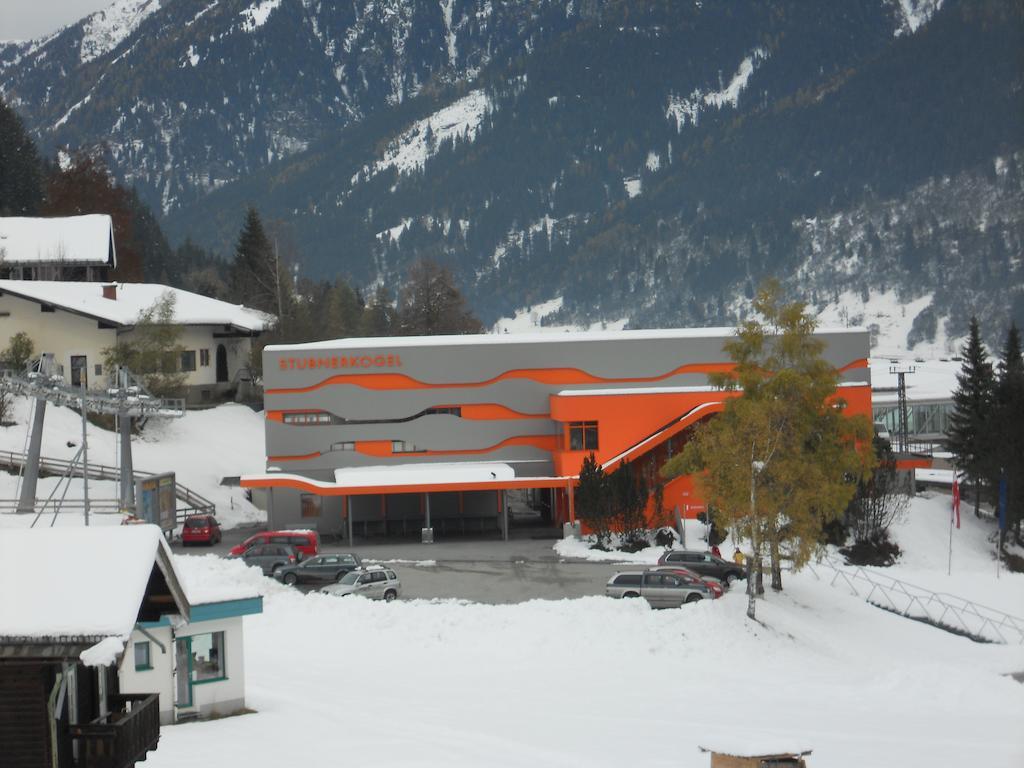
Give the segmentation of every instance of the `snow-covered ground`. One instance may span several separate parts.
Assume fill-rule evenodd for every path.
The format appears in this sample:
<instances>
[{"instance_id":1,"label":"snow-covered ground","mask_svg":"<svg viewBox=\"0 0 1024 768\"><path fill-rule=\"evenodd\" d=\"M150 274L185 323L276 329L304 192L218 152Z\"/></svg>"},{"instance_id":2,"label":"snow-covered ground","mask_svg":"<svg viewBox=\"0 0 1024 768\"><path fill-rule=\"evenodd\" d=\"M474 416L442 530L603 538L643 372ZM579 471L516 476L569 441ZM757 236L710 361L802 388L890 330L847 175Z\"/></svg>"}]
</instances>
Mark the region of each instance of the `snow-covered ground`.
<instances>
[{"instance_id":1,"label":"snow-covered ground","mask_svg":"<svg viewBox=\"0 0 1024 768\"><path fill-rule=\"evenodd\" d=\"M560 310L563 304L563 297L556 298L517 310L511 318L506 317L499 320L492 329L494 333L518 333L547 332L554 333L584 331L611 331L622 330L629 321L625 318L612 321L600 321L592 323L588 326L541 324L544 318Z\"/></svg>"},{"instance_id":2,"label":"snow-covered ground","mask_svg":"<svg viewBox=\"0 0 1024 768\"><path fill-rule=\"evenodd\" d=\"M264 444L264 423L261 415L242 405L226 404L209 410L188 411L182 419L150 419L141 433L132 437L134 469L155 472L176 471L177 481L216 504L218 517L224 527L265 520L265 513L246 501L242 489L220 486L221 478L262 470L265 465ZM72 460L81 442L81 417L71 409L48 405L44 424L42 456ZM15 426L0 427L0 451L25 452L31 403L25 398L14 398L13 419ZM90 463L118 465L117 434L90 424L88 430ZM117 490L114 482L92 480L89 484L91 498L117 498ZM0 472L0 498L16 499L18 475ZM2 514L0 526L28 525L33 517L28 515ZM54 478L42 478L37 485L37 498L45 499L58 481ZM68 493L68 499L82 499L82 481L74 480ZM93 523L120 523L120 515L93 515ZM69 514L58 519L58 524L78 524L82 516Z\"/></svg>"},{"instance_id":3,"label":"snow-covered ground","mask_svg":"<svg viewBox=\"0 0 1024 768\"><path fill-rule=\"evenodd\" d=\"M813 747L812 767L975 765L1015 768L1024 761L1024 740L1017 721L1024 708L1024 686L1007 675L1024 670L1024 648L977 643L879 610L808 573L787 575L785 591L758 603L758 623L745 618L746 599L741 591L677 610L651 611L643 601L617 601L601 597L492 606L453 601L401 601L390 604L297 593L255 573L241 574L238 563L201 557L205 578L255 585L264 595L264 614L246 618L246 701L256 714L162 729L160 749L148 757L154 768L214 766L278 767L301 753L303 762L345 762L378 766L708 766L697 745L769 741ZM906 566L920 580L945 581L947 519L939 501L924 498L896 534L907 549ZM983 523L966 519L955 546L950 592L997 589ZM999 594L1024 604L1024 575L1005 576Z\"/></svg>"}]
</instances>

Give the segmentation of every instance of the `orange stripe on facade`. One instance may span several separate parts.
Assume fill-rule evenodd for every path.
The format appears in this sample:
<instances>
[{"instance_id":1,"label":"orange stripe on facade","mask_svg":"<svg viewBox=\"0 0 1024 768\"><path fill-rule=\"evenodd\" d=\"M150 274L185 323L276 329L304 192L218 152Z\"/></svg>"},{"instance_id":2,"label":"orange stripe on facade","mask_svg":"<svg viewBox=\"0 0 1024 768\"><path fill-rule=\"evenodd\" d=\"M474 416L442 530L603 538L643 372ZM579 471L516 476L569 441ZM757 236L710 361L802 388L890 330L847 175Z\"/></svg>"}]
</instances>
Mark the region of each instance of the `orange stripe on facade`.
<instances>
[{"instance_id":1,"label":"orange stripe on facade","mask_svg":"<svg viewBox=\"0 0 1024 768\"><path fill-rule=\"evenodd\" d=\"M316 384L304 387L267 389L266 394L298 394L311 392L334 384L350 384L374 390L388 390L470 388L484 387L506 379L528 379L539 383L560 385L573 384L640 383L657 382L676 375L691 373L726 373L734 368L733 363L709 363L705 364L687 364L663 374L646 377L606 378L596 376L576 368L526 369L513 369L485 381L473 382L427 383L403 374L387 373L357 374L341 374L330 377Z\"/></svg>"}]
</instances>

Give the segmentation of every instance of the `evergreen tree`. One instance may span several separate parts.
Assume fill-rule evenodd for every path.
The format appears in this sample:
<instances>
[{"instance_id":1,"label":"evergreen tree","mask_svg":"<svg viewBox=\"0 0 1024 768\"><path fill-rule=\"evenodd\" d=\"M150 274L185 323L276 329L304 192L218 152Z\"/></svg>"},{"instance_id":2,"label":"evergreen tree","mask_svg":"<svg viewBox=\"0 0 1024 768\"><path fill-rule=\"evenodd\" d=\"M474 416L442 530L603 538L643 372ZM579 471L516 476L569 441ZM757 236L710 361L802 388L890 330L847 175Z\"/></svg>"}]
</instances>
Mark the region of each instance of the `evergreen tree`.
<instances>
[{"instance_id":1,"label":"evergreen tree","mask_svg":"<svg viewBox=\"0 0 1024 768\"><path fill-rule=\"evenodd\" d=\"M259 215L255 208L249 207L236 245L234 261L231 270L231 289L236 301L245 305L277 315L284 326L286 298L290 296L288 277L282 268L276 250L269 240Z\"/></svg>"},{"instance_id":2,"label":"evergreen tree","mask_svg":"<svg viewBox=\"0 0 1024 768\"><path fill-rule=\"evenodd\" d=\"M1024 359L1022 355L1020 334L1016 324L1011 324L1002 353L995 386L993 430L995 449L993 453L993 482L997 488L999 475L1005 475L1007 486L1007 525L1014 531L1017 542L1021 543L1021 522L1024 518Z\"/></svg>"},{"instance_id":3,"label":"evergreen tree","mask_svg":"<svg viewBox=\"0 0 1024 768\"><path fill-rule=\"evenodd\" d=\"M594 454L590 453L582 463L578 482L574 490L574 509L577 518L588 526L596 538L596 548L607 549L610 539L611 509L608 477L597 463Z\"/></svg>"},{"instance_id":4,"label":"evergreen tree","mask_svg":"<svg viewBox=\"0 0 1024 768\"><path fill-rule=\"evenodd\" d=\"M958 386L953 395L953 409L946 437L947 448L953 454L956 467L964 473L974 489L974 508L976 516L980 516L980 506L982 485L991 472L990 442L988 428L993 417L993 393L995 382L993 369L982 341L977 318L971 317L969 337L961 351L963 362L961 371L957 376Z\"/></svg>"},{"instance_id":5,"label":"evergreen tree","mask_svg":"<svg viewBox=\"0 0 1024 768\"><path fill-rule=\"evenodd\" d=\"M397 318L390 291L382 285L377 287L372 301L365 309L360 324L360 335L367 337L386 337L394 334L397 326Z\"/></svg>"},{"instance_id":6,"label":"evergreen tree","mask_svg":"<svg viewBox=\"0 0 1024 768\"><path fill-rule=\"evenodd\" d=\"M0 97L0 216L37 216L43 197L43 187L41 165L35 145L16 112Z\"/></svg>"}]
</instances>

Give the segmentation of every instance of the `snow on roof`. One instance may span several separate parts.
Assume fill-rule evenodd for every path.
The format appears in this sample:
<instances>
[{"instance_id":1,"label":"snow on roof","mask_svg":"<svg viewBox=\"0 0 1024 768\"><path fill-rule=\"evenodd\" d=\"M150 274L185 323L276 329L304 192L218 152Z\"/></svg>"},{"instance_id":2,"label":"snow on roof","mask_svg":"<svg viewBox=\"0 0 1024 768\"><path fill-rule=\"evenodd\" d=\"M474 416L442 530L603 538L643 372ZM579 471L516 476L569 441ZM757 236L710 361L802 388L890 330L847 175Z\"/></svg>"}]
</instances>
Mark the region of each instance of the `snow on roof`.
<instances>
[{"instance_id":1,"label":"snow on roof","mask_svg":"<svg viewBox=\"0 0 1024 768\"><path fill-rule=\"evenodd\" d=\"M708 386L677 386L675 387L602 388L592 389L562 390L556 394L561 397L576 396L605 396L659 394L673 394L720 391L719 388Z\"/></svg>"},{"instance_id":2,"label":"snow on roof","mask_svg":"<svg viewBox=\"0 0 1024 768\"><path fill-rule=\"evenodd\" d=\"M468 462L438 463L421 462L399 465L338 468L334 471L336 487L353 487L387 485L401 485L438 484L462 482L485 482L499 480L510 480L516 477L514 469L507 464L498 462Z\"/></svg>"},{"instance_id":3,"label":"snow on roof","mask_svg":"<svg viewBox=\"0 0 1024 768\"><path fill-rule=\"evenodd\" d=\"M705 740L700 747L701 751L710 752L737 757L754 757L804 755L810 754L812 750L803 738L788 738L783 736L767 735L752 735L747 737L739 736L729 736L716 739L712 736L710 740Z\"/></svg>"},{"instance_id":4,"label":"snow on roof","mask_svg":"<svg viewBox=\"0 0 1024 768\"><path fill-rule=\"evenodd\" d=\"M261 593L258 586L262 579L262 573L257 569L250 569L242 560L228 560L215 555L196 556L190 555L175 555L173 559L175 568L178 574L191 606L258 597Z\"/></svg>"},{"instance_id":5,"label":"snow on roof","mask_svg":"<svg viewBox=\"0 0 1024 768\"><path fill-rule=\"evenodd\" d=\"M57 637L127 637L134 627L159 548L167 547L158 528L152 525L65 527L41 529L5 529L0 539L0 608L0 637L40 638Z\"/></svg>"},{"instance_id":6,"label":"snow on roof","mask_svg":"<svg viewBox=\"0 0 1024 768\"><path fill-rule=\"evenodd\" d=\"M116 267L116 252L113 247L113 233L111 217L105 214L91 214L79 216L50 218L16 217L0 217L0 248L3 252L2 262L9 264L50 264L69 263L100 266L109 264Z\"/></svg>"},{"instance_id":7,"label":"snow on roof","mask_svg":"<svg viewBox=\"0 0 1024 768\"><path fill-rule=\"evenodd\" d=\"M608 331L582 331L559 333L486 334L392 337L346 338L290 345L271 345L266 347L266 351L292 351L334 349L340 347L347 349L394 348L437 346L465 346L474 345L559 343L589 341L606 341L630 339L663 339L732 338L737 330L733 327L709 327L705 328L686 328ZM864 328L818 328L816 334L867 334Z\"/></svg>"},{"instance_id":8,"label":"snow on roof","mask_svg":"<svg viewBox=\"0 0 1024 768\"><path fill-rule=\"evenodd\" d=\"M169 292L175 296L174 320L181 325L229 325L248 331L261 332L271 324L273 317L260 311L160 284L148 283L118 283L116 287L116 299L108 299L103 296L104 283L47 281L0 280L0 291L102 320L120 326L134 326L142 312L152 307L164 293Z\"/></svg>"}]
</instances>

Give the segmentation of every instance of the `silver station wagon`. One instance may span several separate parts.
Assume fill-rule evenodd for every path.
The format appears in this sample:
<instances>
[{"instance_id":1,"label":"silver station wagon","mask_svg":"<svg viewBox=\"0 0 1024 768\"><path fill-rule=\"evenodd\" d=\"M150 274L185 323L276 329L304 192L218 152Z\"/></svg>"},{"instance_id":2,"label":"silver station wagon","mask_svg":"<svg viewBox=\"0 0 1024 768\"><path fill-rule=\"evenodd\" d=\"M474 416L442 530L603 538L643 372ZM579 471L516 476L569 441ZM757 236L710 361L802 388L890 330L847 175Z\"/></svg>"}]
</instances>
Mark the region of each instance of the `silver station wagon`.
<instances>
[{"instance_id":1,"label":"silver station wagon","mask_svg":"<svg viewBox=\"0 0 1024 768\"><path fill-rule=\"evenodd\" d=\"M340 596L358 595L366 598L384 600L389 602L399 597L401 590L401 583L397 575L392 569L379 566L363 569L357 569L348 573L336 584L324 587L320 591L325 594Z\"/></svg>"},{"instance_id":2,"label":"silver station wagon","mask_svg":"<svg viewBox=\"0 0 1024 768\"><path fill-rule=\"evenodd\" d=\"M606 595L615 598L632 598L643 597L654 608L672 608L703 599L712 599L713 595L710 589L702 583L684 579L680 576L666 572L643 570L619 572L612 576L606 584Z\"/></svg>"}]
</instances>

